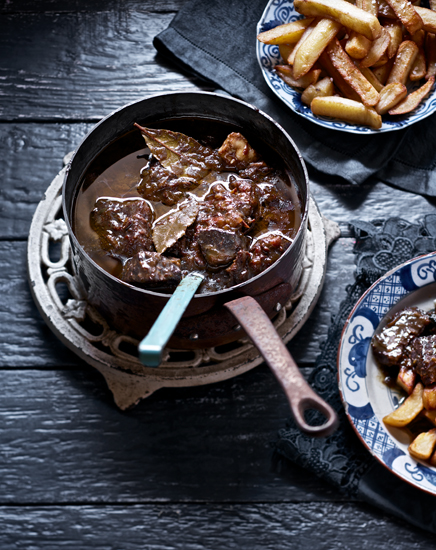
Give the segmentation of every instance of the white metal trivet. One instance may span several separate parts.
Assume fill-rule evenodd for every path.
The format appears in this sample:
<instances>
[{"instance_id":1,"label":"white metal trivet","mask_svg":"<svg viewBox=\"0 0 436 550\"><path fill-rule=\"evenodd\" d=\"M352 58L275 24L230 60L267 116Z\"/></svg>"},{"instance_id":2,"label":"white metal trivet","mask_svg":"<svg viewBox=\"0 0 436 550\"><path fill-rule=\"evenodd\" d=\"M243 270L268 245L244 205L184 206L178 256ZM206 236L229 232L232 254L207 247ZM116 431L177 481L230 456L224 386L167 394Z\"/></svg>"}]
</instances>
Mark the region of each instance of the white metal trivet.
<instances>
[{"instance_id":1,"label":"white metal trivet","mask_svg":"<svg viewBox=\"0 0 436 550\"><path fill-rule=\"evenodd\" d=\"M86 295L74 271L68 234L61 207L61 196L65 167L55 178L48 188L33 217L28 242L28 274L31 292L44 320L57 337L71 350L102 373L114 397L115 402L120 409L127 409L160 388L203 385L228 379L249 370L263 362L262 357L248 339L242 339L229 348L219 347L190 351L166 350L163 363L157 368L148 368L141 364L136 355L137 340L113 331L95 309L87 303ZM312 197L309 209L309 227L306 253L303 266L303 272L297 289L281 308L274 320L276 329L285 343L291 340L301 328L311 313L319 297L324 281L328 246L340 235L339 226L321 215ZM67 287L70 297L64 297L65 292L58 292L61 286Z\"/></svg>"}]
</instances>

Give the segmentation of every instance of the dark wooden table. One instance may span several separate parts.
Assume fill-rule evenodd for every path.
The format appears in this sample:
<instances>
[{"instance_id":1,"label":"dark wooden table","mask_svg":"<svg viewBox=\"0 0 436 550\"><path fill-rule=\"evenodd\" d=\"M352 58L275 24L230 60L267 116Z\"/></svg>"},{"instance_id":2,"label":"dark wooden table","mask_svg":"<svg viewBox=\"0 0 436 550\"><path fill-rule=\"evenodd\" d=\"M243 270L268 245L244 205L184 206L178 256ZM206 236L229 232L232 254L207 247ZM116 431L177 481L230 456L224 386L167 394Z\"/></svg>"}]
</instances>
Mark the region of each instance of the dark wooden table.
<instances>
[{"instance_id":1,"label":"dark wooden table","mask_svg":"<svg viewBox=\"0 0 436 550\"><path fill-rule=\"evenodd\" d=\"M326 549L434 549L434 537L361 502L348 499L307 472L284 461L274 459L270 444L289 415L286 400L269 370L263 365L228 381L201 387L160 390L128 412L119 411L101 375L61 344L44 323L32 299L26 276L26 245L32 216L48 185L61 168L64 155L75 148L94 123L118 107L149 94L178 90L208 89L170 66L153 48L151 38L167 27L184 0L69 0L4 0L0 5L0 417L0 549L56 548L95 549L171 548ZM343 234L331 249L323 294L309 321L290 346L304 373L309 374L347 284L353 281L353 244L346 223L354 217L367 220L405 214L416 223L425 213L435 213L435 203L372 180L358 188L312 174L312 192L323 215L339 223Z\"/></svg>"}]
</instances>

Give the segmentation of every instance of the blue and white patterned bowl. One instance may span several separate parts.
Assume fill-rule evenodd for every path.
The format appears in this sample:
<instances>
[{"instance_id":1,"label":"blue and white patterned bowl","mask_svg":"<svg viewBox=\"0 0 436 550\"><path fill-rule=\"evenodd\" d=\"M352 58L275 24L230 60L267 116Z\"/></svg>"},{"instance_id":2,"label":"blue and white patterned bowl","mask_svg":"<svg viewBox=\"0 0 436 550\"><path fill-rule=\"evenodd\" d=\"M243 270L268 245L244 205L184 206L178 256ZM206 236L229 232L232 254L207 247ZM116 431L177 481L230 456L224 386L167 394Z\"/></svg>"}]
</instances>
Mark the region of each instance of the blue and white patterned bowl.
<instances>
[{"instance_id":1,"label":"blue and white patterned bowl","mask_svg":"<svg viewBox=\"0 0 436 550\"><path fill-rule=\"evenodd\" d=\"M411 260L397 267L378 280L360 299L350 314L344 327L338 353L338 371L339 387L347 415L357 434L372 455L391 471L406 481L425 491L436 495L436 469L411 457L407 449L410 442L407 433L403 430L385 425L381 419L397 407L401 395L383 382L383 376L375 361L370 344L373 335L383 327L387 318L404 307L417 306L425 310L433 309L436 296L436 253L431 253Z\"/></svg>"},{"instance_id":2,"label":"blue and white patterned bowl","mask_svg":"<svg viewBox=\"0 0 436 550\"><path fill-rule=\"evenodd\" d=\"M391 117L387 115L383 116L383 123L381 128L377 130L368 127L349 124L324 117L318 117L314 115L308 106L301 102L300 93L286 84L273 70L276 65L282 62L280 56L278 46L267 45L256 40L256 49L258 61L264 77L268 85L279 98L296 113L313 122L326 128L359 134L374 134L402 129L423 119L435 112L436 108L436 94L434 88L426 98L415 111L401 117ZM291 22L304 17L294 10L293 0L270 0L267 5L257 27L257 34L282 24ZM416 85L410 91L420 86Z\"/></svg>"}]
</instances>

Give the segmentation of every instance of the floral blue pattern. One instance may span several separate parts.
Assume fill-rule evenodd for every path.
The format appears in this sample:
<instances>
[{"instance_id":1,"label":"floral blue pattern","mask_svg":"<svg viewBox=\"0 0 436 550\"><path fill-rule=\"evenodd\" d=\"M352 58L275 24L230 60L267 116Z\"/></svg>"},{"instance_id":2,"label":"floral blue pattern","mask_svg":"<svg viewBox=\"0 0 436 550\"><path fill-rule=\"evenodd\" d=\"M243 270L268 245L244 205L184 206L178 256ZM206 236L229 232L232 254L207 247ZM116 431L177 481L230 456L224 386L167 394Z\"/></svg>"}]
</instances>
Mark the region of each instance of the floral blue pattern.
<instances>
[{"instance_id":1,"label":"floral blue pattern","mask_svg":"<svg viewBox=\"0 0 436 550\"><path fill-rule=\"evenodd\" d=\"M346 132L360 134L373 134L399 130L417 122L432 114L436 109L436 94L434 89L415 111L401 117L384 116L382 127L378 130L363 126L353 125L323 117L315 117L309 107L301 102L300 93L286 84L279 78L274 70L275 65L280 64L280 56L278 47L264 44L256 40L256 49L258 61L264 77L268 85L281 100L296 113L321 126ZM270 0L267 5L257 27L257 33L268 30L280 24L292 22L303 17L294 10L293 0ZM411 90L418 88L418 83Z\"/></svg>"},{"instance_id":2,"label":"floral blue pattern","mask_svg":"<svg viewBox=\"0 0 436 550\"><path fill-rule=\"evenodd\" d=\"M436 495L436 468L432 468L413 459L402 444L386 428L381 419L380 400L384 400L383 407L390 407L385 394L389 394L392 410L398 403L398 394L373 378L378 375L367 371L367 367L372 363L369 356L371 339L378 325L395 304L402 298L414 299L414 292L435 282L436 266L436 253L430 253L413 259L391 270L374 283L361 297L350 314L345 324L338 353L339 387L348 417L365 445L375 457L394 473L421 489ZM377 387L383 387L380 394ZM396 249L393 245L391 251Z\"/></svg>"}]
</instances>

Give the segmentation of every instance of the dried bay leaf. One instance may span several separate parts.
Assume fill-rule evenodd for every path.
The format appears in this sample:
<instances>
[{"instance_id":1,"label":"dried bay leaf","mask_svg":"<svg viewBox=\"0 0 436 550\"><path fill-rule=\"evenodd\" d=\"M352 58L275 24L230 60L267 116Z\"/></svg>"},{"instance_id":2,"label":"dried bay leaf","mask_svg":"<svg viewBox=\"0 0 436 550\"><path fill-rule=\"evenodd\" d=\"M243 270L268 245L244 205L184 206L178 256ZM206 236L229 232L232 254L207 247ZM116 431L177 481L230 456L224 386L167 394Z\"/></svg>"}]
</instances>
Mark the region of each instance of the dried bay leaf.
<instances>
[{"instance_id":1,"label":"dried bay leaf","mask_svg":"<svg viewBox=\"0 0 436 550\"><path fill-rule=\"evenodd\" d=\"M158 219L154 225L153 230L152 237L155 248L158 253L162 253L170 247L185 234L187 228L195 222L199 208L198 202L193 199L180 204L179 208L172 210Z\"/></svg>"},{"instance_id":2,"label":"dried bay leaf","mask_svg":"<svg viewBox=\"0 0 436 550\"><path fill-rule=\"evenodd\" d=\"M140 129L146 143L154 157L168 170L173 173L176 177L186 177L193 178L197 180L204 178L211 170L219 170L223 168L223 161L216 151L208 147L202 145L193 138L181 133L163 129L153 129L143 127L136 123L135 126Z\"/></svg>"}]
</instances>

